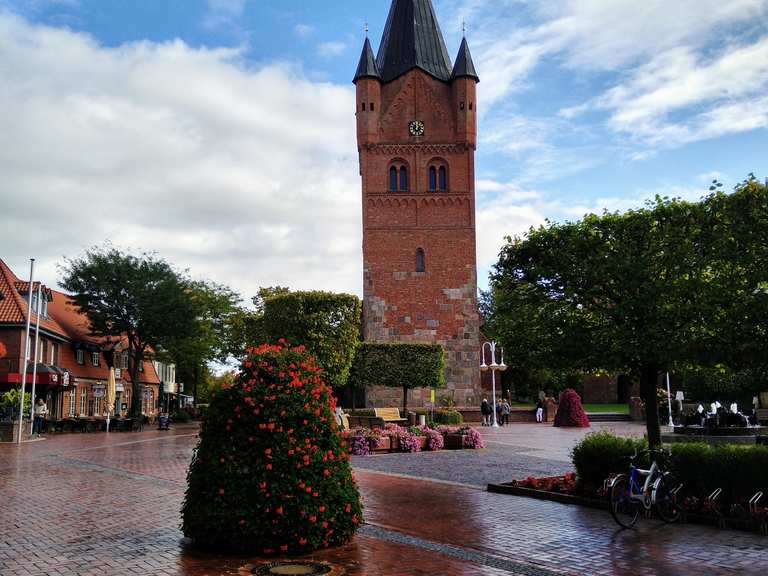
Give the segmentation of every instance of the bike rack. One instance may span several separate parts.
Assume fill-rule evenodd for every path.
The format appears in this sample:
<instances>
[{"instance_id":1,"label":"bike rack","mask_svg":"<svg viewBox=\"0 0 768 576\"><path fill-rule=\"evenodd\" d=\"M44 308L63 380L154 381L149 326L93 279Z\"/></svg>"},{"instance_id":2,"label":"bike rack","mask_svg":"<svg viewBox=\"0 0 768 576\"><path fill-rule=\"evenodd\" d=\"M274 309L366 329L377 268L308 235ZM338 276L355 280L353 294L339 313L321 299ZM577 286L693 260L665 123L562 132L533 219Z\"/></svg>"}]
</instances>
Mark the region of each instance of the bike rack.
<instances>
[{"instance_id":1,"label":"bike rack","mask_svg":"<svg viewBox=\"0 0 768 576\"><path fill-rule=\"evenodd\" d=\"M706 500L710 505L710 509L715 512L717 519L718 527L723 528L725 527L725 521L723 517L722 513L717 506L717 500L722 493L722 488L717 488L708 496Z\"/></svg>"},{"instance_id":2,"label":"bike rack","mask_svg":"<svg viewBox=\"0 0 768 576\"><path fill-rule=\"evenodd\" d=\"M749 511L750 515L755 515L758 511L758 505L763 496L763 492L758 492L749 500ZM760 521L759 530L764 535L768 535L768 520L764 518Z\"/></svg>"}]
</instances>

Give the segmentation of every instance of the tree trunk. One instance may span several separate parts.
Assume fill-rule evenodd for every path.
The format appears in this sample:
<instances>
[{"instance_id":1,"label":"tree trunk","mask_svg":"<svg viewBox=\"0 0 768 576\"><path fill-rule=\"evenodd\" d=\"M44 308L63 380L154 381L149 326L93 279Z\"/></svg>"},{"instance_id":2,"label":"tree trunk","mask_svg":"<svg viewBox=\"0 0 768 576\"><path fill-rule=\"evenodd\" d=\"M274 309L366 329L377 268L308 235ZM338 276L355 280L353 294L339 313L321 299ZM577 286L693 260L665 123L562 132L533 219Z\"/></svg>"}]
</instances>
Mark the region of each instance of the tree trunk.
<instances>
[{"instance_id":1,"label":"tree trunk","mask_svg":"<svg viewBox=\"0 0 768 576\"><path fill-rule=\"evenodd\" d=\"M143 353L137 350L130 350L131 364L132 395L130 411L130 416L135 424L140 423L143 417L142 412L142 404L143 392L142 385L140 381L140 366L143 359Z\"/></svg>"},{"instance_id":2,"label":"tree trunk","mask_svg":"<svg viewBox=\"0 0 768 576\"><path fill-rule=\"evenodd\" d=\"M407 415L407 406L408 392L408 388L407 386L403 386L403 414L400 416L406 419Z\"/></svg>"},{"instance_id":3,"label":"tree trunk","mask_svg":"<svg viewBox=\"0 0 768 576\"><path fill-rule=\"evenodd\" d=\"M640 386L641 395L645 403L646 413L646 423L648 440L650 448L657 448L661 446L661 435L657 396L657 389L659 368L652 364L648 364L641 367Z\"/></svg>"},{"instance_id":4,"label":"tree trunk","mask_svg":"<svg viewBox=\"0 0 768 576\"><path fill-rule=\"evenodd\" d=\"M200 368L199 364L196 364L194 370L193 396L193 406L196 408L198 404L198 384L200 377Z\"/></svg>"}]
</instances>

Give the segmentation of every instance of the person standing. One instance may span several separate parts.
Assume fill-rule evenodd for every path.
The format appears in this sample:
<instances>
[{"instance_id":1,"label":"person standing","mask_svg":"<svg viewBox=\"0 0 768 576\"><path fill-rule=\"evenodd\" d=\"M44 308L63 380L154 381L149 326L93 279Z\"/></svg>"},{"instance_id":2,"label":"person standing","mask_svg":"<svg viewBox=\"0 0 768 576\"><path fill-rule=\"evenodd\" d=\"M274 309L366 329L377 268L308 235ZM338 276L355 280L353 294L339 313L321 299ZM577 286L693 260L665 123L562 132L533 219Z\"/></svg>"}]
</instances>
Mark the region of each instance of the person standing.
<instances>
[{"instance_id":1,"label":"person standing","mask_svg":"<svg viewBox=\"0 0 768 576\"><path fill-rule=\"evenodd\" d=\"M511 407L507 399L505 398L502 403L502 425L509 425L509 419L511 411Z\"/></svg>"},{"instance_id":2,"label":"person standing","mask_svg":"<svg viewBox=\"0 0 768 576\"><path fill-rule=\"evenodd\" d=\"M502 398L498 397L496 401L496 421L498 425L503 426L503 413Z\"/></svg>"},{"instance_id":3,"label":"person standing","mask_svg":"<svg viewBox=\"0 0 768 576\"><path fill-rule=\"evenodd\" d=\"M38 435L42 432L43 423L48 413L47 406L42 398L38 398L38 399L34 408L34 415L32 435Z\"/></svg>"},{"instance_id":4,"label":"person standing","mask_svg":"<svg viewBox=\"0 0 768 576\"><path fill-rule=\"evenodd\" d=\"M492 409L487 399L485 397L482 401L481 405L482 425L485 426L490 426L491 422Z\"/></svg>"},{"instance_id":5,"label":"person standing","mask_svg":"<svg viewBox=\"0 0 768 576\"><path fill-rule=\"evenodd\" d=\"M539 399L536 404L536 422L539 423L543 423L544 407L543 401Z\"/></svg>"}]
</instances>

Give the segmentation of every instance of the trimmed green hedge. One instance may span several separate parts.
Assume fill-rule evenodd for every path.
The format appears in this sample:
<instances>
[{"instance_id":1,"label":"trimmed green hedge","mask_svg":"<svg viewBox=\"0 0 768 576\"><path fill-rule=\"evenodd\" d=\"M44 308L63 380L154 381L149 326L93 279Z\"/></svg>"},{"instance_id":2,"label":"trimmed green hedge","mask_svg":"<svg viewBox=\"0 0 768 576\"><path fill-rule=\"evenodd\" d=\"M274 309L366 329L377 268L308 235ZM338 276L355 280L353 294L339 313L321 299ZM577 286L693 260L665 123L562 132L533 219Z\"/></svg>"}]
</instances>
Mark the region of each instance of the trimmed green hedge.
<instances>
[{"instance_id":1,"label":"trimmed green hedge","mask_svg":"<svg viewBox=\"0 0 768 576\"><path fill-rule=\"evenodd\" d=\"M768 492L768 446L710 445L698 443L676 443L671 446L671 457L666 466L683 485L683 495L703 499L719 487L723 490L720 501L726 505L743 504L759 491ZM604 480L612 474L625 473L629 467L628 459L634 452L647 449L647 441L642 439L619 438L607 432L599 432L588 435L572 449L572 460L578 477L586 492L594 492L602 486ZM646 457L646 462L637 462L638 466L646 468L650 465Z\"/></svg>"},{"instance_id":2,"label":"trimmed green hedge","mask_svg":"<svg viewBox=\"0 0 768 576\"><path fill-rule=\"evenodd\" d=\"M648 448L647 441L643 439L637 439L616 437L608 432L604 431L589 434L572 449L571 457L579 479L586 491L593 492L600 488L605 480L612 474L616 474L627 471L629 466L628 457L633 455L636 449L640 451Z\"/></svg>"},{"instance_id":3,"label":"trimmed green hedge","mask_svg":"<svg viewBox=\"0 0 768 576\"><path fill-rule=\"evenodd\" d=\"M442 346L438 344L384 343L364 343L358 345L350 374L350 383L355 386L362 387L374 385L402 388L404 392L404 408L406 407L407 389L432 387L436 388L445 387L445 371L444 352Z\"/></svg>"},{"instance_id":4,"label":"trimmed green hedge","mask_svg":"<svg viewBox=\"0 0 768 576\"><path fill-rule=\"evenodd\" d=\"M419 415L426 415L428 424L443 425L458 425L463 424L463 417L461 413L455 410L438 409L433 411L425 408L409 409Z\"/></svg>"},{"instance_id":5,"label":"trimmed green hedge","mask_svg":"<svg viewBox=\"0 0 768 576\"><path fill-rule=\"evenodd\" d=\"M720 499L728 505L747 502L757 491L768 492L768 446L719 445L711 446L704 444L673 444L672 450L671 470L678 480L683 483L685 494L704 498L718 488L722 488L723 492Z\"/></svg>"},{"instance_id":6,"label":"trimmed green hedge","mask_svg":"<svg viewBox=\"0 0 768 576\"><path fill-rule=\"evenodd\" d=\"M341 388L346 385L360 331L361 305L359 298L353 295L322 292L292 292L273 296L265 299L264 306L263 328L269 340L274 343L282 339L293 345L304 345L315 358L323 371L325 380L334 388Z\"/></svg>"}]
</instances>

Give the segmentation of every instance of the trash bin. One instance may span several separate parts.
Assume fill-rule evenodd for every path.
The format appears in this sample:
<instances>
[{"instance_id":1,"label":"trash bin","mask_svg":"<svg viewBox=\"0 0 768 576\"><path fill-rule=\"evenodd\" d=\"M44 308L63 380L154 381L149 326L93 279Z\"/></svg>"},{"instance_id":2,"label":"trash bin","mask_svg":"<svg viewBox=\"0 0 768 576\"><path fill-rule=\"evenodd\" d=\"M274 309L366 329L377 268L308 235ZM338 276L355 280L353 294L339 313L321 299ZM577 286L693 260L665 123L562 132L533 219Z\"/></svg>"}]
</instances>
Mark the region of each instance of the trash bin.
<instances>
[{"instance_id":1,"label":"trash bin","mask_svg":"<svg viewBox=\"0 0 768 576\"><path fill-rule=\"evenodd\" d=\"M426 424L426 415L419 415L418 420L419 418L419 425L421 426L425 426Z\"/></svg>"},{"instance_id":2,"label":"trash bin","mask_svg":"<svg viewBox=\"0 0 768 576\"><path fill-rule=\"evenodd\" d=\"M407 414L408 425L411 426L415 426L417 421L417 414L409 411Z\"/></svg>"}]
</instances>

